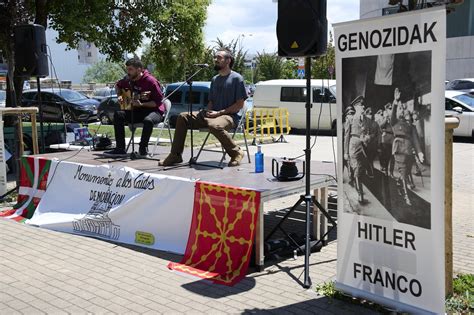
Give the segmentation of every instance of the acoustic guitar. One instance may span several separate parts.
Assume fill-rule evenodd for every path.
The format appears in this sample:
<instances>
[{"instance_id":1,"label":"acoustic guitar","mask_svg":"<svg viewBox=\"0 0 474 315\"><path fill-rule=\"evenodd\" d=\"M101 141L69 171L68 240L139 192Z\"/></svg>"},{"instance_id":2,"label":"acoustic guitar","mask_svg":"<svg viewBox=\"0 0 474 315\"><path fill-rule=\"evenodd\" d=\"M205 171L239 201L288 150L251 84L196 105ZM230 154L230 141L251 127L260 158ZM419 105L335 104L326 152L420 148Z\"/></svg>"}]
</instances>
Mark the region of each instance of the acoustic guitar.
<instances>
[{"instance_id":1,"label":"acoustic guitar","mask_svg":"<svg viewBox=\"0 0 474 315\"><path fill-rule=\"evenodd\" d=\"M133 98L132 95L132 91L128 89L121 89L118 94L118 101L120 106L120 110L132 110L132 102Z\"/></svg>"}]
</instances>

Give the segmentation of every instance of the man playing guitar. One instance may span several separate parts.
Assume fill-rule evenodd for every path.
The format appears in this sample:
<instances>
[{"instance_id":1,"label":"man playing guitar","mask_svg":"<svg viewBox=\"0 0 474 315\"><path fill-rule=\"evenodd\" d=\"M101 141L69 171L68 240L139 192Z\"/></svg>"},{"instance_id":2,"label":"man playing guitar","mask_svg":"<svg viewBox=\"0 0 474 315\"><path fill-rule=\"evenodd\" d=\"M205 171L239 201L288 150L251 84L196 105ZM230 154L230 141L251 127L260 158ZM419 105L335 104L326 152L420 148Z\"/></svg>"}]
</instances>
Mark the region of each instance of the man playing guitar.
<instances>
[{"instance_id":1,"label":"man playing guitar","mask_svg":"<svg viewBox=\"0 0 474 315\"><path fill-rule=\"evenodd\" d=\"M116 83L117 94L120 106L120 110L114 113L114 127L116 143L116 148L110 151L105 152L104 155L111 157L126 157L125 142L125 123L143 123L143 129L138 153L140 157L146 157L147 153L148 143L153 130L153 126L161 122L165 108L162 103L163 95L158 80L151 75L143 66L142 62L137 58L133 58L126 61L127 72L127 76Z\"/></svg>"}]
</instances>

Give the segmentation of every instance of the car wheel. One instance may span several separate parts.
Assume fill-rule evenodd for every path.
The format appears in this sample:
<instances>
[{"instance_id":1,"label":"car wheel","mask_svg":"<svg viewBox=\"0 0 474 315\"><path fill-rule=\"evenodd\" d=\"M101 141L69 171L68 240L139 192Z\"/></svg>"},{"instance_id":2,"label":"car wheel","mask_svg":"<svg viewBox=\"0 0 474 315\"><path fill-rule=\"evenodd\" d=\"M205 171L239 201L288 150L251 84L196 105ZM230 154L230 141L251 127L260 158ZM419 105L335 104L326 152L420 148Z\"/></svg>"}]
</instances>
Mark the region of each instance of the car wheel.
<instances>
[{"instance_id":1,"label":"car wheel","mask_svg":"<svg viewBox=\"0 0 474 315\"><path fill-rule=\"evenodd\" d=\"M109 117L105 114L101 114L100 118L100 122L105 125L113 124L112 123L112 122Z\"/></svg>"},{"instance_id":2,"label":"car wheel","mask_svg":"<svg viewBox=\"0 0 474 315\"><path fill-rule=\"evenodd\" d=\"M67 123L73 122L74 121L73 118L72 114L69 112L65 112L64 115L64 121Z\"/></svg>"}]
</instances>

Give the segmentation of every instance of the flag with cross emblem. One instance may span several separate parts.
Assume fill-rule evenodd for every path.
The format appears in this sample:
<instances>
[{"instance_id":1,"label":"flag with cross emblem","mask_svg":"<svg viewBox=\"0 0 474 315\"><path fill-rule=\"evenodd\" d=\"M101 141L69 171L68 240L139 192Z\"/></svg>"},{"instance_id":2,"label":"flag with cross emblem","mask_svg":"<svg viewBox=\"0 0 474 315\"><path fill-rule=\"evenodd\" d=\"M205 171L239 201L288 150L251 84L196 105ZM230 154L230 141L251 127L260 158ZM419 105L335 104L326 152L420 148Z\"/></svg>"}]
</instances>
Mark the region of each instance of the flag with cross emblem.
<instances>
[{"instance_id":1,"label":"flag with cross emblem","mask_svg":"<svg viewBox=\"0 0 474 315\"><path fill-rule=\"evenodd\" d=\"M185 254L180 263L169 262L168 268L189 274L221 284L232 286L245 277L250 259L256 227L260 202L260 193L252 190L197 181L195 190L193 216Z\"/></svg>"}]
</instances>

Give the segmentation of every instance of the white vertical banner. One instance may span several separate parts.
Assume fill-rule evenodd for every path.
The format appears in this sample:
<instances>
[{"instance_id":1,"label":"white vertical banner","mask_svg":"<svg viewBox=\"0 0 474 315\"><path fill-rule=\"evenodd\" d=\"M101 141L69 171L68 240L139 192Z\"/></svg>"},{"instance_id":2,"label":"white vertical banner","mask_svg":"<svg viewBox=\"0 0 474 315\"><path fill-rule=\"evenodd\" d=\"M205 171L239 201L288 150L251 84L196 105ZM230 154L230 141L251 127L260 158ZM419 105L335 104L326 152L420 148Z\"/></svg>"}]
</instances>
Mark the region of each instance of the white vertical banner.
<instances>
[{"instance_id":1,"label":"white vertical banner","mask_svg":"<svg viewBox=\"0 0 474 315\"><path fill-rule=\"evenodd\" d=\"M366 298L402 311L418 313L444 313L445 286L444 247L444 87L446 60L446 11L443 7L338 24L334 26L335 31L338 123L338 162L338 187L338 245L337 288L356 296Z\"/></svg>"}]
</instances>

